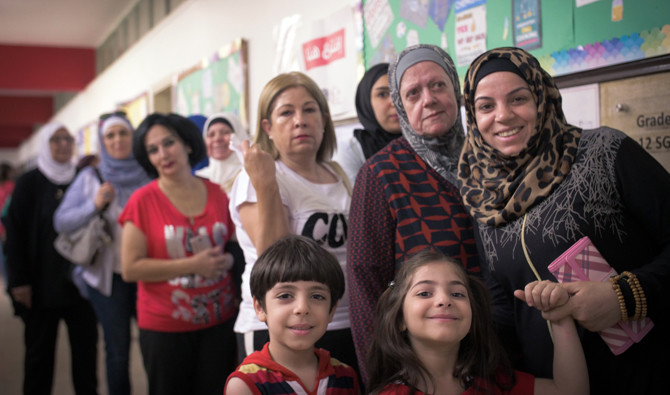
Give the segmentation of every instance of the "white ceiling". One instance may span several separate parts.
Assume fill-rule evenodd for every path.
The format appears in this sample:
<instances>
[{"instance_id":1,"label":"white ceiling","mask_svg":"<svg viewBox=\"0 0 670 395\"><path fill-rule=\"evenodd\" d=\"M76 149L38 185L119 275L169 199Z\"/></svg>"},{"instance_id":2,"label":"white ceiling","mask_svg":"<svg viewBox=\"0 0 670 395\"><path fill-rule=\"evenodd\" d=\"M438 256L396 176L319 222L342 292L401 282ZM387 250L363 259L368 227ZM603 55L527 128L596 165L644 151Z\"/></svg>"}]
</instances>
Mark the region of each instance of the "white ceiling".
<instances>
[{"instance_id":1,"label":"white ceiling","mask_svg":"<svg viewBox=\"0 0 670 395\"><path fill-rule=\"evenodd\" d=\"M42 46L84 47L98 47L139 0L0 0L0 44L13 45Z\"/></svg>"}]
</instances>

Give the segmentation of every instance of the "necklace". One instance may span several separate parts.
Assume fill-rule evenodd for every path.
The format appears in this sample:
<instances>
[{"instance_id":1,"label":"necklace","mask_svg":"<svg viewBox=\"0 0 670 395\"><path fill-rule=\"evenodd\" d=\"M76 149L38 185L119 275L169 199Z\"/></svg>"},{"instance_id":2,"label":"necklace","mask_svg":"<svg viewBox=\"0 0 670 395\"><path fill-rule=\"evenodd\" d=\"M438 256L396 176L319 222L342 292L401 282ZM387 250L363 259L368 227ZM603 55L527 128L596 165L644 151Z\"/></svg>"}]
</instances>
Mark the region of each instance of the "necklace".
<instances>
[{"instance_id":1,"label":"necklace","mask_svg":"<svg viewBox=\"0 0 670 395\"><path fill-rule=\"evenodd\" d=\"M192 213L200 211L198 210L194 210L192 199L189 199L198 188L193 188L189 189L182 184L178 188L180 189L187 188L188 191L186 195L179 193L184 191L178 191L168 187L159 180L158 183L159 188L177 211L184 215L189 222L190 226L194 226L195 222L195 217Z\"/></svg>"}]
</instances>

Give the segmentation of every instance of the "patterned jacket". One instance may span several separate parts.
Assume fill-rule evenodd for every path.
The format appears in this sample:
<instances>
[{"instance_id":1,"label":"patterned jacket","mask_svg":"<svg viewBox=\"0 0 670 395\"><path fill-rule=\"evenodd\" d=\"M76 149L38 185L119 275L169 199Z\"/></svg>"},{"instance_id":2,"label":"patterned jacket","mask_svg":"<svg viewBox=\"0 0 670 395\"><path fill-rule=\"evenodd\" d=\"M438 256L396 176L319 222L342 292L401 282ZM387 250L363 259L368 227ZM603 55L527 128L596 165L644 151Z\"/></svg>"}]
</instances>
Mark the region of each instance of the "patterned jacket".
<instances>
[{"instance_id":1,"label":"patterned jacket","mask_svg":"<svg viewBox=\"0 0 670 395\"><path fill-rule=\"evenodd\" d=\"M419 157L405 138L401 137L392 142L366 162L359 173L355 184L350 212L347 258L347 272L350 296L350 313L353 333L362 377L366 382L365 360L371 337L374 313L377 300L394 276L397 267L410 255L431 246L462 263L469 273L479 273L479 269L472 220L463 205L458 188L445 180Z\"/></svg>"}]
</instances>

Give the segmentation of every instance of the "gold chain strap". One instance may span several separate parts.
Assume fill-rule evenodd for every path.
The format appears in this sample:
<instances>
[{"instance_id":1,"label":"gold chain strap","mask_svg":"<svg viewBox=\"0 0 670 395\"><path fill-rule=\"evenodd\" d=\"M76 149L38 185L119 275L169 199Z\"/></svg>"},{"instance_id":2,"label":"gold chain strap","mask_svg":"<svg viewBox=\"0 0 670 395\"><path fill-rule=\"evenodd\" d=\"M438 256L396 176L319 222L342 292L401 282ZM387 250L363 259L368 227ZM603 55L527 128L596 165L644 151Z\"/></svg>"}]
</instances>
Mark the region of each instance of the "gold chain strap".
<instances>
[{"instance_id":1,"label":"gold chain strap","mask_svg":"<svg viewBox=\"0 0 670 395\"><path fill-rule=\"evenodd\" d=\"M538 281L543 281L539 274L532 262L527 251L525 240L525 229L527 216L527 212L523 218L521 234L522 250L523 248L524 255L528 264ZM547 326L553 343L553 332L550 321L547 319Z\"/></svg>"}]
</instances>

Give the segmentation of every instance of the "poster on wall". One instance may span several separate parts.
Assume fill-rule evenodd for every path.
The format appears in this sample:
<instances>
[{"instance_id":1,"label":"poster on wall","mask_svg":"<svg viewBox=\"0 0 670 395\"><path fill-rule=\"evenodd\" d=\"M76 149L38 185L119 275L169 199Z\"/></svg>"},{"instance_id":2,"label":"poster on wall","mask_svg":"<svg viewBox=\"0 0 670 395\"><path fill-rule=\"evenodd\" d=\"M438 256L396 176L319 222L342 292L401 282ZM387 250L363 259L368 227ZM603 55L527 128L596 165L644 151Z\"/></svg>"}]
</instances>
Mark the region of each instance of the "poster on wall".
<instances>
[{"instance_id":1,"label":"poster on wall","mask_svg":"<svg viewBox=\"0 0 670 395\"><path fill-rule=\"evenodd\" d=\"M600 107L599 84L589 84L573 87L560 89L562 100L562 107L565 117L569 124L577 126L584 129L594 129L600 126Z\"/></svg>"},{"instance_id":2,"label":"poster on wall","mask_svg":"<svg viewBox=\"0 0 670 395\"><path fill-rule=\"evenodd\" d=\"M420 43L437 45L449 53L455 60L454 47L451 43L455 36L453 30L455 0L363 0L364 42L364 52L365 64L367 68L382 62L392 62L397 54L406 48Z\"/></svg>"},{"instance_id":3,"label":"poster on wall","mask_svg":"<svg viewBox=\"0 0 670 395\"><path fill-rule=\"evenodd\" d=\"M371 46L376 48L382 40L388 29L394 21L394 15L388 0L371 0L365 2L364 11L364 18L366 26L366 30Z\"/></svg>"},{"instance_id":4,"label":"poster on wall","mask_svg":"<svg viewBox=\"0 0 670 395\"><path fill-rule=\"evenodd\" d=\"M363 73L362 19L360 3L353 6L347 6L322 19L307 23L301 23L293 18L282 21L278 29L280 32L278 37L275 67L278 73L296 70L304 72L312 78L323 91L328 101L331 115L335 120L351 118L356 116L354 101L356 86Z\"/></svg>"},{"instance_id":5,"label":"poster on wall","mask_svg":"<svg viewBox=\"0 0 670 395\"><path fill-rule=\"evenodd\" d=\"M78 130L76 137L76 157L80 158L87 155L96 153L99 151L98 144L98 121L93 121Z\"/></svg>"},{"instance_id":6,"label":"poster on wall","mask_svg":"<svg viewBox=\"0 0 670 395\"><path fill-rule=\"evenodd\" d=\"M133 127L137 128L142 121L148 114L149 106L147 93L143 93L136 98L123 103L120 105L120 109L125 112L128 119Z\"/></svg>"},{"instance_id":7,"label":"poster on wall","mask_svg":"<svg viewBox=\"0 0 670 395\"><path fill-rule=\"evenodd\" d=\"M399 40L406 36L407 29L404 23L395 21L395 14L388 0L371 0L364 1L363 10L363 15L365 35L364 41L365 45L372 54L365 56L368 67L381 62L390 62L397 53L396 46L392 34L392 25L395 25L395 35Z\"/></svg>"},{"instance_id":8,"label":"poster on wall","mask_svg":"<svg viewBox=\"0 0 670 395\"><path fill-rule=\"evenodd\" d=\"M211 57L203 60L196 66L180 74L174 87L173 99L177 101L172 105L179 114L186 116L197 114L208 116L218 112L231 112L237 115L245 127L249 128L248 111L248 90L247 53L246 40L238 39L230 44L222 47Z\"/></svg>"},{"instance_id":9,"label":"poster on wall","mask_svg":"<svg viewBox=\"0 0 670 395\"><path fill-rule=\"evenodd\" d=\"M455 49L457 60L457 66L468 66L477 56L486 51L486 38L487 34L486 13L486 0L456 0L454 7L456 15L455 32Z\"/></svg>"},{"instance_id":10,"label":"poster on wall","mask_svg":"<svg viewBox=\"0 0 670 395\"><path fill-rule=\"evenodd\" d=\"M538 48L542 46L541 20L541 9L540 0L513 0L514 42L514 46L528 50Z\"/></svg>"}]
</instances>

